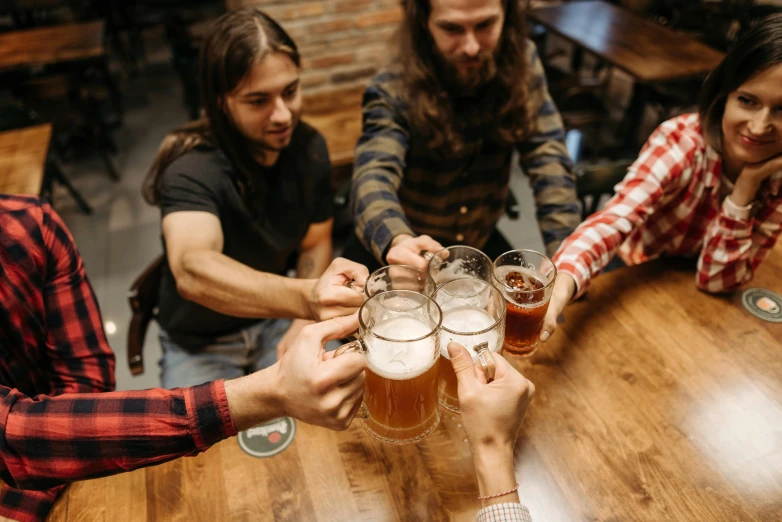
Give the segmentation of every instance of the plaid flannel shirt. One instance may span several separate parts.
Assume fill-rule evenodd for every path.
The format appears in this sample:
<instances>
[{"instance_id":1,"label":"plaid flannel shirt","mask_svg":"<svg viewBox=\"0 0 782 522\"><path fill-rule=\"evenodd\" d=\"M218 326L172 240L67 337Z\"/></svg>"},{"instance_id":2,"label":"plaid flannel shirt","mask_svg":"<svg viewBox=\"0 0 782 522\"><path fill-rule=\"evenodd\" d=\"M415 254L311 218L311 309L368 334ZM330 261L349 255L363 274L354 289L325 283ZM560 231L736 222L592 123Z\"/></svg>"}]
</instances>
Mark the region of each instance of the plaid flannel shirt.
<instances>
[{"instance_id":1,"label":"plaid flannel shirt","mask_svg":"<svg viewBox=\"0 0 782 522\"><path fill-rule=\"evenodd\" d=\"M760 187L751 217L746 220L735 219L722 208L724 193L721 189L721 156L705 142L698 114L688 114L666 121L653 133L623 181L615 187L615 194L607 203L604 209L590 216L562 245L554 259L559 271L569 274L575 279L578 289L576 298L584 293L590 280L600 272L617 252L628 265L638 264L664 255L698 257L696 283L698 288L712 293L729 291L750 281L755 270L774 245L782 227L782 172L776 173Z\"/></svg>"},{"instance_id":2,"label":"plaid flannel shirt","mask_svg":"<svg viewBox=\"0 0 782 522\"><path fill-rule=\"evenodd\" d=\"M505 210L513 146L503 144L492 138L495 116L486 112L465 117L468 123L462 135L465 146L463 152L446 155L427 146L427 139L418 135L409 125L402 93L401 74L389 70L376 76L365 91L363 102L363 133L357 145L351 197L357 237L381 262L393 238L400 234L427 234L446 244L459 243L482 248ZM552 256L560 244L580 222L580 204L576 195L572 165L565 146L562 120L548 92L543 68L533 42L527 42L528 77L533 129L532 134L516 145L522 168L530 180L536 202L538 222L548 254ZM466 103L464 109L469 112L470 103Z\"/></svg>"},{"instance_id":3,"label":"plaid flannel shirt","mask_svg":"<svg viewBox=\"0 0 782 522\"><path fill-rule=\"evenodd\" d=\"M521 504L517 503L502 503L488 506L479 511L476 517L476 522L532 522L531 516L527 508Z\"/></svg>"},{"instance_id":4,"label":"plaid flannel shirt","mask_svg":"<svg viewBox=\"0 0 782 522\"><path fill-rule=\"evenodd\" d=\"M103 331L100 313L81 259L64 224L48 204L39 199L0 195L0 477L5 484L0 492L0 515L22 521L43 521L65 482L117 473L200 452L221 439L236 434L230 415L222 381L187 389L114 392L114 357Z\"/></svg>"}]
</instances>

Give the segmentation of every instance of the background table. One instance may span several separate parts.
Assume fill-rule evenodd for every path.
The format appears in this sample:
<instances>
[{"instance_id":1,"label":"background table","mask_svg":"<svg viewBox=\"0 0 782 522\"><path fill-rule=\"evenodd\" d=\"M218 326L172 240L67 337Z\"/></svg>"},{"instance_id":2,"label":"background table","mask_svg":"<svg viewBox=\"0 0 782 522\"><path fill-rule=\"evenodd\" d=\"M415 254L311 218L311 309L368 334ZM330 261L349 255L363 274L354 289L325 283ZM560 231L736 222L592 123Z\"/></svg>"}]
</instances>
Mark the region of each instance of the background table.
<instances>
[{"instance_id":1,"label":"background table","mask_svg":"<svg viewBox=\"0 0 782 522\"><path fill-rule=\"evenodd\" d=\"M694 36L681 32L676 32L624 9L600 0L590 1L566 2L555 6L535 8L527 11L530 18L579 47L593 53L610 64L628 73L636 81L626 117L626 148L635 150L638 131L646 104L651 92L651 85L662 82L678 81L695 77L704 77L719 64L724 54L698 41Z\"/></svg>"},{"instance_id":2,"label":"background table","mask_svg":"<svg viewBox=\"0 0 782 522\"><path fill-rule=\"evenodd\" d=\"M723 57L722 53L698 41L694 36L681 32L676 32L624 9L600 0L589 1L567 2L554 6L537 8L529 10L529 17L562 37L587 50L626 72L639 81L656 82L703 75L711 71Z\"/></svg>"},{"instance_id":3,"label":"background table","mask_svg":"<svg viewBox=\"0 0 782 522\"><path fill-rule=\"evenodd\" d=\"M8 70L24 67L41 66L65 62L94 59L103 57L105 53L103 42L104 21L96 21L88 23L54 26L0 34L0 70Z\"/></svg>"},{"instance_id":4,"label":"background table","mask_svg":"<svg viewBox=\"0 0 782 522\"><path fill-rule=\"evenodd\" d=\"M50 123L0 133L0 193L9 194L21 194L37 196L40 194L45 170L52 129Z\"/></svg>"},{"instance_id":5,"label":"background table","mask_svg":"<svg viewBox=\"0 0 782 522\"><path fill-rule=\"evenodd\" d=\"M694 286L694 268L670 261L619 270L598 277L585 299L570 306L560 329L532 360L516 364L535 383L537 391L517 444L515 461L522 499L537 522L616 521L777 522L782 519L782 325L760 321L741 307L739 294L717 297L700 293ZM473 465L457 417L449 413L430 437L417 446L392 447L373 441L355 424L345 432L332 432L298 423L299 430L292 445L277 457L259 460L243 454L234 440L224 441L201 455L118 476L73 484L55 506L50 521L178 520L403 521L473 520L478 507ZM752 285L781 291L782 248L780 244L760 268Z\"/></svg>"}]
</instances>

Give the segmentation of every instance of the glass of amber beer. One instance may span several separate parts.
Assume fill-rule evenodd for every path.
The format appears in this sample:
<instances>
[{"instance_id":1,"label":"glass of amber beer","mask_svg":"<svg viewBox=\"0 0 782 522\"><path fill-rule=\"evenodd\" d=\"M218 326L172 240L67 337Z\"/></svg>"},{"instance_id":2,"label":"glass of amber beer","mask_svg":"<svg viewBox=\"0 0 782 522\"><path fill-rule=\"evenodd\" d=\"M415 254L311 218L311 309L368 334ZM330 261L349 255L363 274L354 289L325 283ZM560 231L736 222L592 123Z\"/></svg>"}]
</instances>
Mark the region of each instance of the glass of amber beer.
<instances>
[{"instance_id":1,"label":"glass of amber beer","mask_svg":"<svg viewBox=\"0 0 782 522\"><path fill-rule=\"evenodd\" d=\"M491 283L493 271L492 261L482 251L465 245L455 245L444 249L433 255L427 253L423 256L429 259L428 272L437 286L456 279L469 278L476 278Z\"/></svg>"},{"instance_id":2,"label":"glass of amber beer","mask_svg":"<svg viewBox=\"0 0 782 522\"><path fill-rule=\"evenodd\" d=\"M451 411L460 413L457 392L457 380L447 350L448 343L453 341L463 345L472 355L474 364L480 361L484 368L486 378L489 382L494 375L488 373L490 366L493 370L493 361L488 353L480 353L483 351L500 353L502 349L505 329L506 311L505 301L500 292L491 284L479 279L456 279L440 286L434 294L434 300L441 308L443 315L442 328L440 336L440 356L439 401L442 406Z\"/></svg>"},{"instance_id":3,"label":"glass of amber beer","mask_svg":"<svg viewBox=\"0 0 782 522\"><path fill-rule=\"evenodd\" d=\"M442 314L438 305L429 297L420 293L406 290L392 290L376 294L364 303L359 312L359 339L342 346L335 352L335 356L350 351L359 351L366 357L367 365L362 424L369 434L382 442L390 444L405 444L418 442L431 433L439 423L438 398L439 343Z\"/></svg>"},{"instance_id":4,"label":"glass of amber beer","mask_svg":"<svg viewBox=\"0 0 782 522\"><path fill-rule=\"evenodd\" d=\"M514 250L501 255L494 261L494 283L506 301L507 309L504 352L512 356L521 357L529 357L536 351L545 316L547 311L557 273L556 268L549 258L533 250Z\"/></svg>"}]
</instances>

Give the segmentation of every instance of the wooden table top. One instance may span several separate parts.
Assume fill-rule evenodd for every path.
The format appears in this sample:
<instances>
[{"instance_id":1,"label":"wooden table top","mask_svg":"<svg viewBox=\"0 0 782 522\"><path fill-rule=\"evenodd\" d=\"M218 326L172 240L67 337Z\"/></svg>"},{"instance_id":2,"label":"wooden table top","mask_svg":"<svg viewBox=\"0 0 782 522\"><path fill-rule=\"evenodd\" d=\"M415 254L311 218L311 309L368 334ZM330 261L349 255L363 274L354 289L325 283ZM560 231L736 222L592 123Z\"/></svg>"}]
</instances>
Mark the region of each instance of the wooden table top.
<instances>
[{"instance_id":1,"label":"wooden table top","mask_svg":"<svg viewBox=\"0 0 782 522\"><path fill-rule=\"evenodd\" d=\"M40 66L64 62L82 60L98 57L104 54L103 38L104 26L104 21L95 21L87 23L54 26L4 33L0 33L0 70L7 70L25 67Z\"/></svg>"},{"instance_id":2,"label":"wooden table top","mask_svg":"<svg viewBox=\"0 0 782 522\"><path fill-rule=\"evenodd\" d=\"M782 364L780 353L781 324L764 323L741 308L739 294L720 298L699 292L694 285L694 269L657 262L600 275L585 299L570 306L560 330L530 361L515 363L535 384L537 391L518 440L515 461L521 497L537 522L616 521L777 522L782 519ZM278 456L259 460L243 453L234 439L224 441L196 458L187 458L118 476L73 484L54 507L49 521L179 520L374 521L473 521L479 507L473 467L458 416L446 412L439 427L418 446L387 447L368 437L357 423L345 432L333 432L299 423L294 443ZM782 292L782 243L759 269L752 285Z\"/></svg>"},{"instance_id":3,"label":"wooden table top","mask_svg":"<svg viewBox=\"0 0 782 522\"><path fill-rule=\"evenodd\" d=\"M527 11L530 18L577 45L597 55L606 61L623 70L638 80L651 83L705 75L716 67L724 54L702 43L691 35L673 31L624 9L600 0L563 3L555 6L535 8Z\"/></svg>"},{"instance_id":4,"label":"wooden table top","mask_svg":"<svg viewBox=\"0 0 782 522\"><path fill-rule=\"evenodd\" d=\"M21 194L39 196L43 179L52 131L52 124L43 124L22 129L8 131L0 133L0 193L9 194Z\"/></svg>"}]
</instances>

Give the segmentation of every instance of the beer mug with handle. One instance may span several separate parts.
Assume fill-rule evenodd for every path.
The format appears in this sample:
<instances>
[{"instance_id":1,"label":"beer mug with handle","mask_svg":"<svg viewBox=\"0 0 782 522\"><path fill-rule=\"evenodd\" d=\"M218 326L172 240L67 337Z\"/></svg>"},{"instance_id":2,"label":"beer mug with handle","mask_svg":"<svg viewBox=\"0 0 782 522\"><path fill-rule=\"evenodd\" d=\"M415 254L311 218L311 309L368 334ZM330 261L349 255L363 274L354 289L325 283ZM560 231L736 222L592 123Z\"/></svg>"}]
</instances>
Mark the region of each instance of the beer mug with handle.
<instances>
[{"instance_id":1,"label":"beer mug with handle","mask_svg":"<svg viewBox=\"0 0 782 522\"><path fill-rule=\"evenodd\" d=\"M439 343L442 314L438 305L429 297L414 291L394 290L376 294L364 303L359 312L359 339L342 346L334 353L336 357L348 351L358 351L367 358L366 379L361 422L365 430L376 439L389 444L405 444L418 442L431 433L439 423L438 397Z\"/></svg>"},{"instance_id":2,"label":"beer mug with handle","mask_svg":"<svg viewBox=\"0 0 782 522\"><path fill-rule=\"evenodd\" d=\"M506 309L505 301L499 291L491 284L480 279L456 279L440 286L432 297L442 310L443 320L441 335L441 354L439 388L440 405L453 412L460 412L457 391L457 380L447 350L448 343L456 342L462 345L471 353L474 363L480 362L487 382L491 382L494 376L494 362L489 352L501 353L503 345L505 329Z\"/></svg>"},{"instance_id":3,"label":"beer mug with handle","mask_svg":"<svg viewBox=\"0 0 782 522\"><path fill-rule=\"evenodd\" d=\"M435 289L435 284L431 277L425 272L412 266L404 265L392 265L379 268L368 277L363 288L351 281L347 283L347 286L359 292L363 292L368 299L379 293L387 291L398 290L408 290L418 292L428 296L432 295Z\"/></svg>"}]
</instances>

